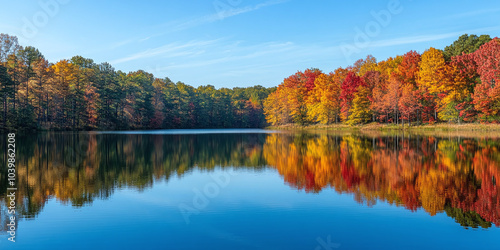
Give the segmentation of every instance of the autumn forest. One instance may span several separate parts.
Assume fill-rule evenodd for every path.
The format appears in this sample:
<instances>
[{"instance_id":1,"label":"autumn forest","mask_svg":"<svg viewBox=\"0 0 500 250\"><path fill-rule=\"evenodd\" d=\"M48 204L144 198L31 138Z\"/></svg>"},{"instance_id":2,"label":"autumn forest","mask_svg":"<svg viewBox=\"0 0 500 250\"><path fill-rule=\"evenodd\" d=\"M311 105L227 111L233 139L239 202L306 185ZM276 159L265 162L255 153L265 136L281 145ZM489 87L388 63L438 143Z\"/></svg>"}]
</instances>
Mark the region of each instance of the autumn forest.
<instances>
[{"instance_id":1,"label":"autumn forest","mask_svg":"<svg viewBox=\"0 0 500 250\"><path fill-rule=\"evenodd\" d=\"M443 50L431 48L422 53L411 51L401 56L392 57L379 62L372 55L357 61L352 66L337 69L327 74L318 69L308 69L286 78L276 91L269 96L264 106L267 121L273 125L280 125L292 123L301 125L318 123L327 124L342 122L352 125L374 122L404 124L430 124L438 122L481 122L496 123L500 122L500 54L500 42L498 38L492 39L488 36L464 35Z\"/></svg>"},{"instance_id":2,"label":"autumn forest","mask_svg":"<svg viewBox=\"0 0 500 250\"><path fill-rule=\"evenodd\" d=\"M265 99L274 88L266 88L259 86L229 89L225 88L217 89L210 85L195 88L180 82L174 83L168 78L162 79L156 78L151 74L142 70L126 73L116 70L108 63L97 64L91 59L75 56L68 60L61 60L55 63L48 62L39 50L31 46L24 47L20 46L16 37L0 33L0 98L2 104L0 108L0 127L4 130L8 129L35 130L111 130L177 128L237 128L262 127L266 125L262 104Z\"/></svg>"},{"instance_id":3,"label":"autumn forest","mask_svg":"<svg viewBox=\"0 0 500 250\"><path fill-rule=\"evenodd\" d=\"M306 69L286 78L277 88L266 88L259 85L245 88L216 88L210 85L195 88L180 82L174 83L168 78L161 79L143 70L126 73L115 69L108 63L97 64L91 59L78 56L52 63L47 61L39 50L30 46L20 46L16 37L5 34L0 34L0 129L5 130L114 130L137 129L200 128L252 128L295 123L299 125L344 123L350 125L365 124L370 122L404 124L432 124L438 122L462 123L467 122L500 123L500 80L500 39L487 36L464 35L443 50L431 48L421 53L414 51L379 61L371 55L359 60L353 65L326 73L314 68Z\"/></svg>"}]
</instances>

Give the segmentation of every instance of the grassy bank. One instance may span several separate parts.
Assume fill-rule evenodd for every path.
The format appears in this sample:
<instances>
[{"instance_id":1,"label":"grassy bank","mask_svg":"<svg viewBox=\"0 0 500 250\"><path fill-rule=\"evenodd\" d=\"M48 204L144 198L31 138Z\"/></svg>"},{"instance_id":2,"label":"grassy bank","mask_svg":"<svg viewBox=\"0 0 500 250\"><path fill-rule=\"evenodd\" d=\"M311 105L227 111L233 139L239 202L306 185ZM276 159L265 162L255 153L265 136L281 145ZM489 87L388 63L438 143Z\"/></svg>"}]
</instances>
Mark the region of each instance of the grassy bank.
<instances>
[{"instance_id":1,"label":"grassy bank","mask_svg":"<svg viewBox=\"0 0 500 250\"><path fill-rule=\"evenodd\" d=\"M406 123L405 125L370 123L371 124L352 126L342 124L322 125L317 124L313 125L302 126L294 124L267 127L268 129L283 130L321 130L344 131L434 131L438 132L451 131L477 131L486 132L491 131L500 133L500 124L481 124L477 123L455 124L441 123L429 125L424 125L410 126Z\"/></svg>"}]
</instances>

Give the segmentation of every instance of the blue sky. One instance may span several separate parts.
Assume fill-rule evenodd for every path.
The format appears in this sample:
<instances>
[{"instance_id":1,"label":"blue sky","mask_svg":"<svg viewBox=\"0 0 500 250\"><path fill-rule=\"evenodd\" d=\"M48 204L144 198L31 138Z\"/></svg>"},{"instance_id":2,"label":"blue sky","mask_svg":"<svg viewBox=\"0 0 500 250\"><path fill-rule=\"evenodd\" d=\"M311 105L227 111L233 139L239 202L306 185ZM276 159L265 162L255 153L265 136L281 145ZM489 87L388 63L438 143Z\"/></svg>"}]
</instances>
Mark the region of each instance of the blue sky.
<instances>
[{"instance_id":1,"label":"blue sky","mask_svg":"<svg viewBox=\"0 0 500 250\"><path fill-rule=\"evenodd\" d=\"M18 36L21 44L37 47L51 63L77 55L94 59L97 63L109 62L118 70L127 72L142 69L152 73L159 78L168 77L174 81L181 81L194 86L211 84L217 87L242 87L255 85L276 86L286 77L300 70L313 67L327 72L350 65L356 60L370 54L381 60L412 50L422 52L432 46L441 49L450 44L462 34L488 34L493 37L500 36L500 4L498 0L454 1L388 0L380 1L260 0L256 1L242 0L177 1L155 0L145 1L93 0L18 0L3 2L0 11L0 32Z\"/></svg>"}]
</instances>

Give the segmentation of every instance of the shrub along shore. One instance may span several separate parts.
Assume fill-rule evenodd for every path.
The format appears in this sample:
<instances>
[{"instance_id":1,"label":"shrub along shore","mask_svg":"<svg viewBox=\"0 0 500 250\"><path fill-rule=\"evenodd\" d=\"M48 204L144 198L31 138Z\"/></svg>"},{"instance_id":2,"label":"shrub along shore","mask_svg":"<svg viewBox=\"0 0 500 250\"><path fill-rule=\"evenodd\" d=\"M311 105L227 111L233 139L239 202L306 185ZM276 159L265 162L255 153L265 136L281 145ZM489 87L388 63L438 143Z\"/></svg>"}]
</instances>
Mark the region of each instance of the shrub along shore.
<instances>
[{"instance_id":1,"label":"shrub along shore","mask_svg":"<svg viewBox=\"0 0 500 250\"><path fill-rule=\"evenodd\" d=\"M469 123L458 124L442 123L418 125L387 124L373 123L362 125L353 125L353 126L342 124L320 125L307 125L303 126L296 124L290 124L266 127L267 129L284 130L322 130L345 131L416 131L476 131L489 132L487 131L497 132L500 136L500 124L491 124Z\"/></svg>"}]
</instances>

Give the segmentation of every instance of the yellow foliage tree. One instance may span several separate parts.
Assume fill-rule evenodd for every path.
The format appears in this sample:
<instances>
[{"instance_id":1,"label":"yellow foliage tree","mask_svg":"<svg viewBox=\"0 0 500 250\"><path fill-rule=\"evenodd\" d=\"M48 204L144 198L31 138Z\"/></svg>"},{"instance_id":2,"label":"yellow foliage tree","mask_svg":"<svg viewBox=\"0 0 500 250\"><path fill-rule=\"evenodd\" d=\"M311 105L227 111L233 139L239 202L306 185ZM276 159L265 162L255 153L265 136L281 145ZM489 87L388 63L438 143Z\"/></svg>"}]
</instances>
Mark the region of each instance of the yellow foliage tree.
<instances>
[{"instance_id":1,"label":"yellow foliage tree","mask_svg":"<svg viewBox=\"0 0 500 250\"><path fill-rule=\"evenodd\" d=\"M420 68L418 76L417 84L421 87L428 91L432 94L436 94L443 91L441 82L442 76L439 72L442 71L445 66L445 60L442 52L441 51L431 47L430 49L426 51L422 54L422 58L420 64Z\"/></svg>"},{"instance_id":2,"label":"yellow foliage tree","mask_svg":"<svg viewBox=\"0 0 500 250\"><path fill-rule=\"evenodd\" d=\"M285 124L291 122L290 112L287 103L287 93L281 85L275 92L271 93L268 97L264 102L264 113L266 117L267 122L273 125L280 125Z\"/></svg>"},{"instance_id":3,"label":"yellow foliage tree","mask_svg":"<svg viewBox=\"0 0 500 250\"><path fill-rule=\"evenodd\" d=\"M370 108L371 103L368 97L370 95L370 91L367 87L363 86L359 86L357 93L355 95L350 113L349 119L347 123L351 125L360 124L369 122L372 117L372 112Z\"/></svg>"},{"instance_id":4,"label":"yellow foliage tree","mask_svg":"<svg viewBox=\"0 0 500 250\"><path fill-rule=\"evenodd\" d=\"M377 66L377 63L376 58L371 55L368 55L365 60L361 59L355 62L355 63L353 66L353 70L360 76L362 76L366 74L367 72L376 70Z\"/></svg>"},{"instance_id":5,"label":"yellow foliage tree","mask_svg":"<svg viewBox=\"0 0 500 250\"><path fill-rule=\"evenodd\" d=\"M450 121L454 120L459 122L459 112L456 107L457 103L465 99L470 93L467 87L467 81L464 75L460 73L460 69L458 68L457 64L451 63L443 66L437 73L437 78L440 80L438 89L439 90L437 102L438 116L441 120Z\"/></svg>"},{"instance_id":6,"label":"yellow foliage tree","mask_svg":"<svg viewBox=\"0 0 500 250\"><path fill-rule=\"evenodd\" d=\"M67 60L62 60L52 66L56 80L54 85L56 90L55 95L56 95L55 102L57 107L53 116L61 122L58 123L68 127L70 122L74 123L74 104L71 99L72 97L72 90L75 86L78 67Z\"/></svg>"},{"instance_id":7,"label":"yellow foliage tree","mask_svg":"<svg viewBox=\"0 0 500 250\"><path fill-rule=\"evenodd\" d=\"M308 118L310 121L323 123L324 124L332 123L337 120L338 116L340 112L340 103L339 99L340 93L340 83L338 80L340 76L331 72L330 74L322 74L315 79L315 87L311 92L307 103L308 111Z\"/></svg>"},{"instance_id":8,"label":"yellow foliage tree","mask_svg":"<svg viewBox=\"0 0 500 250\"><path fill-rule=\"evenodd\" d=\"M380 72L383 80L388 81L391 75L400 73L399 72L399 66L402 62L404 57L400 56L396 56L395 58L390 57L387 59L378 63L375 68L376 70Z\"/></svg>"}]
</instances>

